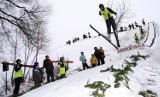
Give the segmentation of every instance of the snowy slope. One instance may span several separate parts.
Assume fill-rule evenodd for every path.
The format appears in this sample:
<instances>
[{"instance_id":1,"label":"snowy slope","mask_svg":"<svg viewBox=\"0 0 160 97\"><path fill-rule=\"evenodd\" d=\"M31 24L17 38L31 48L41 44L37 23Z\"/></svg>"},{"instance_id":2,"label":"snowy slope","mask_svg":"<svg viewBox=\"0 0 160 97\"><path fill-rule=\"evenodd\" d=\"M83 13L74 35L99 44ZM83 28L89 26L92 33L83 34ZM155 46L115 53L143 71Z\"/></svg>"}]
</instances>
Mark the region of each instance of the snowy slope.
<instances>
[{"instance_id":1,"label":"snowy slope","mask_svg":"<svg viewBox=\"0 0 160 97\"><path fill-rule=\"evenodd\" d=\"M44 85L37 89L31 91L21 96L22 97L94 97L90 95L93 91L93 89L85 88L84 86L88 83L86 82L92 83L96 81L102 81L106 83L111 85L111 87L106 90L105 93L105 97L143 97L139 95L139 91L144 91L151 90L156 93L159 97L160 95L160 83L159 85L160 79L160 71L159 73L160 67L160 59L159 61L160 55L157 53L160 53L159 48L160 48L159 43L159 37L156 37L156 41L154 45L150 48L151 47L145 47L141 49L137 49L122 53L117 53L115 49L101 37L97 37L91 39L81 40L76 43L71 45L72 46L63 46L57 49L50 53L51 58L55 58L63 56L70 59L74 61L74 63L70 64L70 68L69 72L79 67L81 67L81 63L79 61L80 52L83 50L88 60L88 65L89 63L89 59L91 55L94 51L93 49L96 45L98 47L102 46L104 48L106 56L105 60L107 64L79 72L75 72L66 76L68 77L45 85ZM132 67L133 72L129 72L128 76L129 80L129 88L125 87L126 86L122 84L120 88L114 88L114 83L115 77L113 76L114 72L106 72L102 73L99 71L106 69L112 65L113 65L115 69L122 68L122 64L124 64L124 59L129 60L130 55L136 55L138 51L142 55L150 55L150 57L145 60L141 60L137 62L139 64L135 67ZM131 44L136 44L134 43L133 34L138 31L137 30L133 30L131 31L123 32L119 34L119 39L122 46L123 47L125 47ZM112 42L115 43L114 36L112 36ZM150 41L153 38L151 37L147 39ZM153 30L153 27L150 28Z\"/></svg>"}]
</instances>

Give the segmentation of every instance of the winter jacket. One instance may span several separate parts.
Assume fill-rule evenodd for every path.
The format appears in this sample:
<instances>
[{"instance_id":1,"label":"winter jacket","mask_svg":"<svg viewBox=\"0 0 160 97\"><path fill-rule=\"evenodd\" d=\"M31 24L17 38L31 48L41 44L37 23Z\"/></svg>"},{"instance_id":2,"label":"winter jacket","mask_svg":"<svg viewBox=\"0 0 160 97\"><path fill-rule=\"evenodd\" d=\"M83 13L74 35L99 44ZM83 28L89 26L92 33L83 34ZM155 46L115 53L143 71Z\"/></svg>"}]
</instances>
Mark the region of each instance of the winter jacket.
<instances>
[{"instance_id":1,"label":"winter jacket","mask_svg":"<svg viewBox=\"0 0 160 97\"><path fill-rule=\"evenodd\" d=\"M93 64L98 64L97 58L95 56L90 58L90 62L91 66Z\"/></svg>"},{"instance_id":2,"label":"winter jacket","mask_svg":"<svg viewBox=\"0 0 160 97\"><path fill-rule=\"evenodd\" d=\"M99 15L103 15L104 19L107 20L113 16L114 13L116 16L116 11L115 13L112 9L108 8L103 9L105 10L100 10L99 13Z\"/></svg>"},{"instance_id":3,"label":"winter jacket","mask_svg":"<svg viewBox=\"0 0 160 97\"><path fill-rule=\"evenodd\" d=\"M43 63L43 67L45 68L47 72L50 71L48 72L52 72L54 68L53 64L50 59L45 59Z\"/></svg>"},{"instance_id":4,"label":"winter jacket","mask_svg":"<svg viewBox=\"0 0 160 97\"><path fill-rule=\"evenodd\" d=\"M138 37L135 33L134 38L134 39L138 39Z\"/></svg>"},{"instance_id":5,"label":"winter jacket","mask_svg":"<svg viewBox=\"0 0 160 97\"><path fill-rule=\"evenodd\" d=\"M96 51L95 49L94 55L95 55L97 59L101 59L103 55L103 54L98 48Z\"/></svg>"},{"instance_id":6,"label":"winter jacket","mask_svg":"<svg viewBox=\"0 0 160 97\"><path fill-rule=\"evenodd\" d=\"M41 83L42 81L42 76L39 70L38 69L34 69L33 72L33 80L35 84L37 83Z\"/></svg>"},{"instance_id":7,"label":"winter jacket","mask_svg":"<svg viewBox=\"0 0 160 97\"><path fill-rule=\"evenodd\" d=\"M100 50L102 54L102 56L101 54L102 58L105 58L105 54L103 49L100 49Z\"/></svg>"},{"instance_id":8,"label":"winter jacket","mask_svg":"<svg viewBox=\"0 0 160 97\"><path fill-rule=\"evenodd\" d=\"M79 59L82 63L86 63L87 60L85 56L83 55L81 55Z\"/></svg>"}]
</instances>

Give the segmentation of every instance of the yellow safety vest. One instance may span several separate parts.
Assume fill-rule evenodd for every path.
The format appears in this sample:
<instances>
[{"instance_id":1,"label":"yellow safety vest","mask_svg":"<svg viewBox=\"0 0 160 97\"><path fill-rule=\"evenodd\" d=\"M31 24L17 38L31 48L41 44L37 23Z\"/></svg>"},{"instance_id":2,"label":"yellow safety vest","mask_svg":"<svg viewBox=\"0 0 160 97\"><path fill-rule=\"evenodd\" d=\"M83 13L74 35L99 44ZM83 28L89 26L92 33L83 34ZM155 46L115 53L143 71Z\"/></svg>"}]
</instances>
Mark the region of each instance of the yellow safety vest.
<instances>
[{"instance_id":1,"label":"yellow safety vest","mask_svg":"<svg viewBox=\"0 0 160 97\"><path fill-rule=\"evenodd\" d=\"M138 36L136 35L134 35L134 39L138 39Z\"/></svg>"},{"instance_id":2,"label":"yellow safety vest","mask_svg":"<svg viewBox=\"0 0 160 97\"><path fill-rule=\"evenodd\" d=\"M105 20L108 20L109 19L109 15L110 15L111 18L114 15L111 12L109 12L109 10L107 8L104 9L104 11L100 10L100 13L102 14ZM110 14L108 15L108 14Z\"/></svg>"},{"instance_id":3,"label":"yellow safety vest","mask_svg":"<svg viewBox=\"0 0 160 97\"><path fill-rule=\"evenodd\" d=\"M60 69L59 72L60 70L60 75L67 73L66 72L66 64L65 63L61 63L59 64L64 64L64 67L61 67L60 65Z\"/></svg>"},{"instance_id":4,"label":"yellow safety vest","mask_svg":"<svg viewBox=\"0 0 160 97\"><path fill-rule=\"evenodd\" d=\"M14 69L14 78L22 77L22 70L20 68L20 70L16 72Z\"/></svg>"}]
</instances>

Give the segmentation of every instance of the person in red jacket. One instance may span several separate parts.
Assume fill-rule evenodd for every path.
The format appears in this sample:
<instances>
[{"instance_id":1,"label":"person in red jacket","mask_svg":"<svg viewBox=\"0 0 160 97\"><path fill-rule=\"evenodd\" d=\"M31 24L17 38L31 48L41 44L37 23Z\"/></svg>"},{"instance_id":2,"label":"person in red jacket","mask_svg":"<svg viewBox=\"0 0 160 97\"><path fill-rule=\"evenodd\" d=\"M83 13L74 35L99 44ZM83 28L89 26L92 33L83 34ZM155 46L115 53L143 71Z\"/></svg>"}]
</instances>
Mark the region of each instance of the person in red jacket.
<instances>
[{"instance_id":1,"label":"person in red jacket","mask_svg":"<svg viewBox=\"0 0 160 97\"><path fill-rule=\"evenodd\" d=\"M43 63L43 68L47 69L46 70L47 78L47 82L50 83L52 81L54 81L54 67L52 61L50 60L48 55L46 55L45 58L46 58ZM51 77L51 81L50 79Z\"/></svg>"}]
</instances>

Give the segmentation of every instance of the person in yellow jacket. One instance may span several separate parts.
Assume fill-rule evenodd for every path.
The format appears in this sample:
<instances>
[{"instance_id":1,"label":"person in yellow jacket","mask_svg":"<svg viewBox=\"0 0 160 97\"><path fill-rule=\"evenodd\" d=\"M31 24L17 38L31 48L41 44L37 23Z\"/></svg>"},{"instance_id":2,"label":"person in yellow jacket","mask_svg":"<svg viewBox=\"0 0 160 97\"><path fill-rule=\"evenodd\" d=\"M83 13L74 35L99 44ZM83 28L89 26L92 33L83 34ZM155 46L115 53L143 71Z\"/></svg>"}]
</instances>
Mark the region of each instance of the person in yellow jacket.
<instances>
[{"instance_id":1,"label":"person in yellow jacket","mask_svg":"<svg viewBox=\"0 0 160 97\"><path fill-rule=\"evenodd\" d=\"M61 57L60 60L61 61L57 64L60 65L59 71L60 73L60 77L62 78L66 77L66 70L67 72L66 63L64 61L64 57Z\"/></svg>"},{"instance_id":2,"label":"person in yellow jacket","mask_svg":"<svg viewBox=\"0 0 160 97\"><path fill-rule=\"evenodd\" d=\"M15 87L13 93L13 97L17 97L18 95L19 90L21 82L23 82L23 78L22 75L23 77L21 68L22 66L21 61L22 60L18 59L16 61L17 64L15 64L14 69L14 75Z\"/></svg>"},{"instance_id":3,"label":"person in yellow jacket","mask_svg":"<svg viewBox=\"0 0 160 97\"><path fill-rule=\"evenodd\" d=\"M100 16L103 15L104 20L105 20L108 31L108 38L110 41L111 34L110 36L111 32L111 25L115 34L116 32L117 34L117 29L115 21L113 18L113 14L117 15L115 14L118 14L111 9L107 7L106 9L103 4L99 4L99 8L100 8L99 14Z\"/></svg>"},{"instance_id":4,"label":"person in yellow jacket","mask_svg":"<svg viewBox=\"0 0 160 97\"><path fill-rule=\"evenodd\" d=\"M94 54L92 54L90 59L90 63L92 67L96 67L96 66L98 63L97 59Z\"/></svg>"},{"instance_id":5,"label":"person in yellow jacket","mask_svg":"<svg viewBox=\"0 0 160 97\"><path fill-rule=\"evenodd\" d=\"M135 41L138 45L139 43L139 39L137 33L135 33L134 36Z\"/></svg>"}]
</instances>

